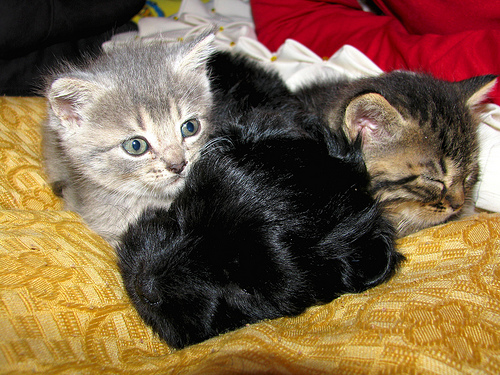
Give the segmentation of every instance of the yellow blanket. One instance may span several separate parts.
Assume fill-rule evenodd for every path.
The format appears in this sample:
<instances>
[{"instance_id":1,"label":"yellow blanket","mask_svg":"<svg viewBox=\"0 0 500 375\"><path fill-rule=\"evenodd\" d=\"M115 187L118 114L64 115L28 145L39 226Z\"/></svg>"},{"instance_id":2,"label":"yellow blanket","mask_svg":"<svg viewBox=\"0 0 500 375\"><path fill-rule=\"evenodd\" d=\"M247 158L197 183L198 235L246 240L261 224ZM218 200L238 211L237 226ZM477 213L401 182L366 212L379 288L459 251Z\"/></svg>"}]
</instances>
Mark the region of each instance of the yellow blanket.
<instances>
[{"instance_id":1,"label":"yellow blanket","mask_svg":"<svg viewBox=\"0 0 500 375\"><path fill-rule=\"evenodd\" d=\"M398 246L407 258L398 274L387 283L358 295L346 295L327 305L312 307L299 317L278 319L255 324L179 351L173 351L156 337L137 315L124 291L113 250L98 236L87 228L78 215L62 210L62 204L51 192L42 169L40 142L40 124L45 112L44 99L0 97L0 374L62 374L243 374L248 373L323 374L500 374L500 214L483 214L421 232L400 240Z\"/></svg>"}]
</instances>

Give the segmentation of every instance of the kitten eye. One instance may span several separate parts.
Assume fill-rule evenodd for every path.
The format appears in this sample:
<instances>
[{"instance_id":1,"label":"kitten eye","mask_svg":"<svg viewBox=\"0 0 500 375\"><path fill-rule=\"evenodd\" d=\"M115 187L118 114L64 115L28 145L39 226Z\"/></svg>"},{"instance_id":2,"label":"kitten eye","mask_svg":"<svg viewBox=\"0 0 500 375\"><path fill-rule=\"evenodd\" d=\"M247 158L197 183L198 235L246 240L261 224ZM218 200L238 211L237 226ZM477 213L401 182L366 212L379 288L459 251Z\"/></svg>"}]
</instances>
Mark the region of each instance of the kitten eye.
<instances>
[{"instance_id":1,"label":"kitten eye","mask_svg":"<svg viewBox=\"0 0 500 375\"><path fill-rule=\"evenodd\" d=\"M190 119L182 124L181 127L181 133L184 138L189 137L194 135L198 132L200 125L198 120L196 119Z\"/></svg>"},{"instance_id":2,"label":"kitten eye","mask_svg":"<svg viewBox=\"0 0 500 375\"><path fill-rule=\"evenodd\" d=\"M432 189L428 192L434 191L434 195L435 194L442 197L446 194L447 190L446 184L441 180L432 177L426 176L422 176L428 189Z\"/></svg>"},{"instance_id":3,"label":"kitten eye","mask_svg":"<svg viewBox=\"0 0 500 375\"><path fill-rule=\"evenodd\" d=\"M141 138L132 138L128 140L127 140L122 143L122 148L129 154L135 156L139 156L144 154L149 149L149 145L147 141L145 139Z\"/></svg>"},{"instance_id":4,"label":"kitten eye","mask_svg":"<svg viewBox=\"0 0 500 375\"><path fill-rule=\"evenodd\" d=\"M441 180L431 177L423 175L422 177L428 182L433 183L437 185L439 185L443 187L445 186L445 183Z\"/></svg>"},{"instance_id":5,"label":"kitten eye","mask_svg":"<svg viewBox=\"0 0 500 375\"><path fill-rule=\"evenodd\" d=\"M472 185L476 182L478 177L476 172L472 172L468 174L464 180L463 183L464 186L469 185L469 184Z\"/></svg>"}]
</instances>

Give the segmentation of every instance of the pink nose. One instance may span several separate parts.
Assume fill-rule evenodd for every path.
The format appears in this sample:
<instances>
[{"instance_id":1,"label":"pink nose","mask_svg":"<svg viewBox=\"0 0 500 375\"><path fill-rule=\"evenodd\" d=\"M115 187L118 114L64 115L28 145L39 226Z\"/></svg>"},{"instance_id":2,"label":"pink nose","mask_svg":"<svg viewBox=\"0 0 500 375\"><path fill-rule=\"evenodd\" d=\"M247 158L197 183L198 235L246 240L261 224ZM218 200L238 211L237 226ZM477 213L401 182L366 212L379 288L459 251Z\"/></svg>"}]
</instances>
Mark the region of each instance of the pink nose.
<instances>
[{"instance_id":1,"label":"pink nose","mask_svg":"<svg viewBox=\"0 0 500 375\"><path fill-rule=\"evenodd\" d=\"M167 167L168 170L172 172L177 174L181 173L184 169L187 163L186 161L181 162L183 163L176 164L172 164Z\"/></svg>"}]
</instances>

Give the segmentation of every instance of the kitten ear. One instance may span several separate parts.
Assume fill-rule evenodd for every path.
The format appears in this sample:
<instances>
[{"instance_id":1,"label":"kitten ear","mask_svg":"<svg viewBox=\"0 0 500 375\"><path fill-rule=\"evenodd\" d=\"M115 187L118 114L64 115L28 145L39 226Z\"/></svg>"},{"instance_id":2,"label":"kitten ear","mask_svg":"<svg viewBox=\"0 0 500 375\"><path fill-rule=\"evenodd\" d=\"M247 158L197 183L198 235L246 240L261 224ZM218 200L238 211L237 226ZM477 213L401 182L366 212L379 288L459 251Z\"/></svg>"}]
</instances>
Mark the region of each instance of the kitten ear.
<instances>
[{"instance_id":1,"label":"kitten ear","mask_svg":"<svg viewBox=\"0 0 500 375\"><path fill-rule=\"evenodd\" d=\"M215 49L213 42L215 38L215 34L211 33L207 35L204 35L193 42L191 48L182 58L177 66L178 70L185 69L192 70L192 71L205 68L206 62L211 55Z\"/></svg>"},{"instance_id":2,"label":"kitten ear","mask_svg":"<svg viewBox=\"0 0 500 375\"><path fill-rule=\"evenodd\" d=\"M354 141L360 136L364 145L390 137L399 129L404 122L403 116L381 95L376 93L369 93L354 98L349 104L346 109L344 122L345 126L344 131L350 140Z\"/></svg>"},{"instance_id":3,"label":"kitten ear","mask_svg":"<svg viewBox=\"0 0 500 375\"><path fill-rule=\"evenodd\" d=\"M51 107L56 116L60 119L62 125L67 128L77 126L81 126L82 122L85 116L84 111L85 107L94 100L96 94L104 89L98 85L82 79L74 78L59 78L53 82L48 93L48 99Z\"/></svg>"},{"instance_id":4,"label":"kitten ear","mask_svg":"<svg viewBox=\"0 0 500 375\"><path fill-rule=\"evenodd\" d=\"M485 100L496 85L498 76L494 75L485 75L483 76L479 76L457 82L460 86L464 93L467 99L467 105L472 108L480 104Z\"/></svg>"}]
</instances>

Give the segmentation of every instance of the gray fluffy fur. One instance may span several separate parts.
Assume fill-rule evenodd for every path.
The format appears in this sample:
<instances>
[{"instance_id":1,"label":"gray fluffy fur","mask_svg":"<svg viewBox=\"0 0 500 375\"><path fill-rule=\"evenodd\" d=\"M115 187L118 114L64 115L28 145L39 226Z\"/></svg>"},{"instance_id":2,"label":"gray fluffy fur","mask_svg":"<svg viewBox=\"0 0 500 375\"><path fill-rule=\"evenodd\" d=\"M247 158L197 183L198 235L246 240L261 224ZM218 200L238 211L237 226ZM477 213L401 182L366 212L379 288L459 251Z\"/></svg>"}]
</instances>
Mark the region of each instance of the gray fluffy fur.
<instances>
[{"instance_id":1,"label":"gray fluffy fur","mask_svg":"<svg viewBox=\"0 0 500 375\"><path fill-rule=\"evenodd\" d=\"M81 66L67 66L49 77L45 94L48 100L48 117L43 127L45 165L50 182L56 192L63 196L67 209L78 212L91 228L113 245L121 234L141 213L145 207L168 207L184 184L184 179L211 129L206 117L212 101L206 69L206 60L213 51L213 35L209 34L192 41L167 44L159 42L148 44L138 41L112 49L95 59L90 59ZM131 155L124 150L123 142L136 137L147 140L150 149L142 155ZM197 133L189 137L182 137L180 130L182 124L195 118L200 125Z\"/></svg>"}]
</instances>

